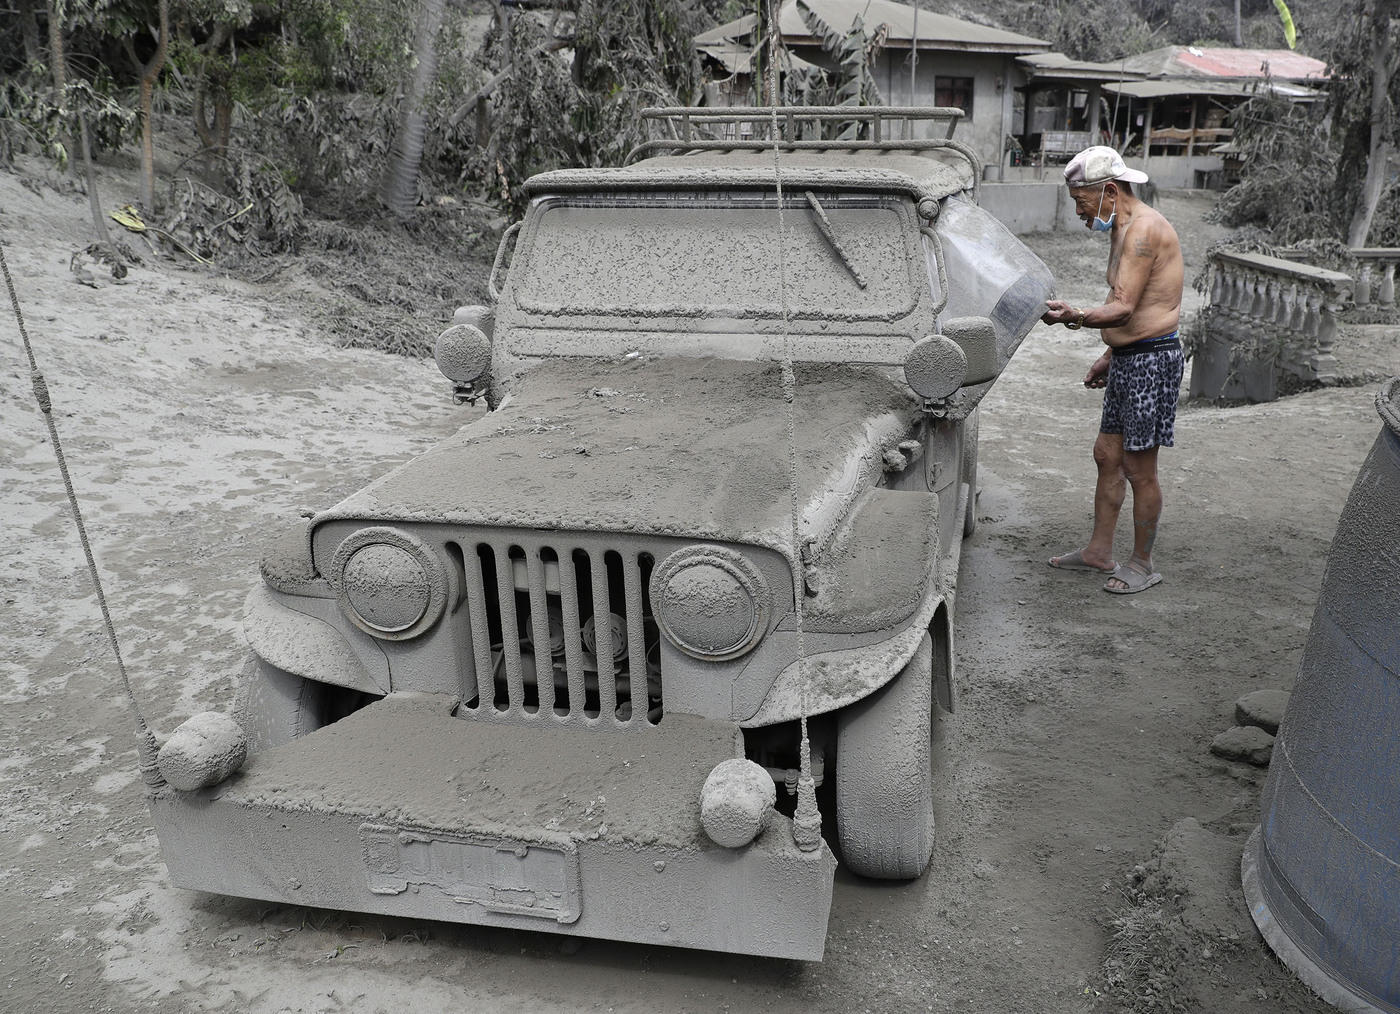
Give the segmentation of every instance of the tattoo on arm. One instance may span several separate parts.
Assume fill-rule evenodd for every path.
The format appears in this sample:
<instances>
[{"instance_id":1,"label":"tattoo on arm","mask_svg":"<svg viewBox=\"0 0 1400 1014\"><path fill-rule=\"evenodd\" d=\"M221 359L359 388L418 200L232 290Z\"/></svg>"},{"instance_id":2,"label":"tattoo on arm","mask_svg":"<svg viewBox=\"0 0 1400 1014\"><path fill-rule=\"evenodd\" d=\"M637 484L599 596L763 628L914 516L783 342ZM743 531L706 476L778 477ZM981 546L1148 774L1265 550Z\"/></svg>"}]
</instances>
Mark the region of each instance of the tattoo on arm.
<instances>
[{"instance_id":1,"label":"tattoo on arm","mask_svg":"<svg viewBox=\"0 0 1400 1014\"><path fill-rule=\"evenodd\" d=\"M1151 244L1147 238L1139 236L1135 239L1134 246L1134 255L1141 257L1151 257L1155 255Z\"/></svg>"}]
</instances>

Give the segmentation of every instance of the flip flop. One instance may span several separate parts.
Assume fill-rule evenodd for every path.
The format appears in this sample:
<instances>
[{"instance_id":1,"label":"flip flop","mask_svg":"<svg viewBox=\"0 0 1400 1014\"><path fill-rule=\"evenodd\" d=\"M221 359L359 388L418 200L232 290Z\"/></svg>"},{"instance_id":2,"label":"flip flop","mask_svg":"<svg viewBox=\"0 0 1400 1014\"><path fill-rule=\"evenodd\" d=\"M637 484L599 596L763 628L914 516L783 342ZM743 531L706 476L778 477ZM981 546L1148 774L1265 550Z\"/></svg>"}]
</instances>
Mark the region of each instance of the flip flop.
<instances>
[{"instance_id":1,"label":"flip flop","mask_svg":"<svg viewBox=\"0 0 1400 1014\"><path fill-rule=\"evenodd\" d=\"M1115 567L1100 568L1084 561L1081 550L1076 550L1061 556L1052 558L1048 562L1052 568L1070 571L1084 571L1102 574L1114 574Z\"/></svg>"},{"instance_id":2,"label":"flip flop","mask_svg":"<svg viewBox=\"0 0 1400 1014\"><path fill-rule=\"evenodd\" d=\"M1126 564L1120 564L1114 569L1112 577L1126 584L1127 588L1120 588L1112 587L1106 582L1103 588L1108 593L1121 595L1138 593L1164 581L1162 575L1155 571L1148 573L1138 566L1130 562Z\"/></svg>"}]
</instances>

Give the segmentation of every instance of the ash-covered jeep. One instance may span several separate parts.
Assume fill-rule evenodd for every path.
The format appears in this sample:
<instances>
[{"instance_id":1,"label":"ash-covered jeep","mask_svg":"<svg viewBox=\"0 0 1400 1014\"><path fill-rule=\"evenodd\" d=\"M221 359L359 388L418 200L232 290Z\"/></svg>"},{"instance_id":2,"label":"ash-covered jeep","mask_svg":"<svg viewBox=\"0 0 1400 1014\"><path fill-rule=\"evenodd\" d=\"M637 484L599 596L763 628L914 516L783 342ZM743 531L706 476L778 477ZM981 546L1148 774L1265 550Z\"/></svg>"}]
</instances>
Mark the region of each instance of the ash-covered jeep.
<instances>
[{"instance_id":1,"label":"ash-covered jeep","mask_svg":"<svg viewBox=\"0 0 1400 1014\"><path fill-rule=\"evenodd\" d=\"M953 705L952 621L961 542L976 523L977 404L1041 312L1053 281L1042 263L975 203L981 166L955 141L881 139L892 121L957 115L955 110L781 110L785 123L859 118L871 140L824 142L696 139L770 116L768 110L664 111L682 137L651 143L672 153L612 169L552 171L528 180L529 211L504 239L490 283L496 306L463 308L436 351L458 399L487 398L492 410L431 450L289 531L267 554L244 621L254 656L237 708L250 756L239 772L211 786L162 790L152 801L172 881L179 886L273 901L806 959L822 955L835 861L820 833L834 831L845 864L866 877L914 878L924 870L933 844L930 722Z\"/></svg>"}]
</instances>

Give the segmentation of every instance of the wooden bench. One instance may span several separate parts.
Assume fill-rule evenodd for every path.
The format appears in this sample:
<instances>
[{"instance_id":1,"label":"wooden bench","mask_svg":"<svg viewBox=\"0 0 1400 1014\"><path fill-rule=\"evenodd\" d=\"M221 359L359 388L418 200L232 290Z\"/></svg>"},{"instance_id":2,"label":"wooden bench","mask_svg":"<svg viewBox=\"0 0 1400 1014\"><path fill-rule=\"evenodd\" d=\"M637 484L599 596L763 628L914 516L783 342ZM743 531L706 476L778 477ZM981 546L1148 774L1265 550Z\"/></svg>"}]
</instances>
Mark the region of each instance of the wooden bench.
<instances>
[{"instance_id":1,"label":"wooden bench","mask_svg":"<svg viewBox=\"0 0 1400 1014\"><path fill-rule=\"evenodd\" d=\"M1081 151L1096 143L1092 132L1084 131L1044 131L1041 136L1040 156L1041 166L1047 164L1047 160L1052 157L1065 162Z\"/></svg>"}]
</instances>

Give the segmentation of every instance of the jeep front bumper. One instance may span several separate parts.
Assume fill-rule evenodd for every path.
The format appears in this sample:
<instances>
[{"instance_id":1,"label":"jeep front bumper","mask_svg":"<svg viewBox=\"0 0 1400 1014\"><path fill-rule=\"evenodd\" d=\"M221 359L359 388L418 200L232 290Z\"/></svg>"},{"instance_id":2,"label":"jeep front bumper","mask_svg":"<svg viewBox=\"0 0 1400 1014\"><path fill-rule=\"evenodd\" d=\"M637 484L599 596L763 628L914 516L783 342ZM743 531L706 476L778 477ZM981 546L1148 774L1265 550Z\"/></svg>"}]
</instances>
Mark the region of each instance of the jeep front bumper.
<instances>
[{"instance_id":1,"label":"jeep front bumper","mask_svg":"<svg viewBox=\"0 0 1400 1014\"><path fill-rule=\"evenodd\" d=\"M775 813L768 828L746 848L724 849L707 840L699 823L699 795L710 768L736 753L737 726L670 713L656 728L621 733L482 723L454 718L454 699L437 695L392 695L331 726L250 758L240 772L211 789L185 793L165 788L150 801L166 863L175 886L282 903L807 960L822 958L836 862L826 845L805 854L793 844L789 820Z\"/></svg>"}]
</instances>

